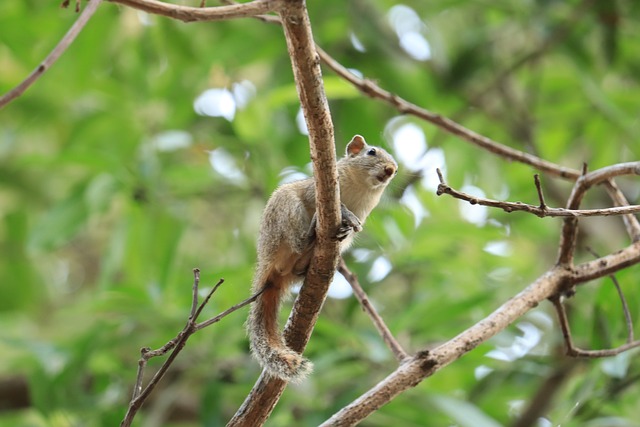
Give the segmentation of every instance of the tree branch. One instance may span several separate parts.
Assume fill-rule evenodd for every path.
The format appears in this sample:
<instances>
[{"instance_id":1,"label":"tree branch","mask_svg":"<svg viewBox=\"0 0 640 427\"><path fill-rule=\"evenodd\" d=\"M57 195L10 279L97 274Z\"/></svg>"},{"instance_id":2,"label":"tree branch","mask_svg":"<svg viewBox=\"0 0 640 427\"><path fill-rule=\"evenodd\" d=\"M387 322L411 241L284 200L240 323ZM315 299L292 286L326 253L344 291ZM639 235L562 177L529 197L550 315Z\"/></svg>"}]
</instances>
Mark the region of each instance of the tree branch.
<instances>
[{"instance_id":1,"label":"tree branch","mask_svg":"<svg viewBox=\"0 0 640 427\"><path fill-rule=\"evenodd\" d=\"M333 126L323 84L318 55L316 51L306 6L303 0L281 0L278 12L282 22L297 89L309 133L311 156L313 162L316 189L317 239L313 258L302 288L295 303L285 330L285 338L289 346L296 351L303 352L326 296L327 290L336 268L339 252L337 242L332 238L339 225L340 215L339 195ZM256 384L227 426L259 426L263 424L275 406L286 386L286 382L270 377L263 372Z\"/></svg>"},{"instance_id":2,"label":"tree branch","mask_svg":"<svg viewBox=\"0 0 640 427\"><path fill-rule=\"evenodd\" d=\"M182 21L186 23L201 21L218 21L239 18L252 17L274 11L276 1L272 0L255 0L250 2L216 7L193 7L171 4L155 0L107 0L114 3L119 3L140 10L150 13L164 16Z\"/></svg>"},{"instance_id":3,"label":"tree branch","mask_svg":"<svg viewBox=\"0 0 640 427\"><path fill-rule=\"evenodd\" d=\"M89 0L88 4L69 30L46 58L41 63L37 68L30 73L28 77L23 80L19 85L0 97L0 109L7 105L12 101L20 96L32 85L53 65L72 43L96 11L102 0Z\"/></svg>"},{"instance_id":4,"label":"tree branch","mask_svg":"<svg viewBox=\"0 0 640 427\"><path fill-rule=\"evenodd\" d=\"M578 209L583 198L587 191L593 186L622 175L640 175L640 162L627 162L605 167L589 173L585 164L582 174L574 185L571 193L567 202L567 209L572 210ZM564 221L561 233L560 247L558 254L557 263L564 265L572 265L578 230L577 225L578 221L577 217L568 217Z\"/></svg>"},{"instance_id":5,"label":"tree branch","mask_svg":"<svg viewBox=\"0 0 640 427\"><path fill-rule=\"evenodd\" d=\"M463 355L503 330L514 321L542 301L555 294L562 285L566 272L558 268L554 268L543 275L516 296L505 303L487 317L452 339L434 349L421 351L409 359L383 380L368 391L346 406L321 425L322 427L335 426L350 426L358 423L385 404L392 400L401 393L417 385L426 378L434 374Z\"/></svg>"},{"instance_id":6,"label":"tree branch","mask_svg":"<svg viewBox=\"0 0 640 427\"><path fill-rule=\"evenodd\" d=\"M530 154L506 146L466 128L452 120L413 104L396 95L381 88L370 80L358 77L334 59L323 50L318 47L318 53L325 64L336 73L364 94L372 98L384 101L402 113L412 115L429 122L443 130L477 146L509 160L517 161L531 166L538 170L551 175L571 180L577 179L580 174L577 170L563 167Z\"/></svg>"},{"instance_id":7,"label":"tree branch","mask_svg":"<svg viewBox=\"0 0 640 427\"><path fill-rule=\"evenodd\" d=\"M385 343L389 348L398 362L402 362L410 357L395 338L383 320L370 302L366 294L360 284L356 275L349 270L342 258L341 258L338 265L338 270L345 278L350 285L363 310L368 314L372 322L378 331Z\"/></svg>"},{"instance_id":8,"label":"tree branch","mask_svg":"<svg viewBox=\"0 0 640 427\"><path fill-rule=\"evenodd\" d=\"M592 350L584 350L579 348L574 345L568 319L565 308L560 296L550 298L556 311L566 345L566 354L572 357L595 358L612 357L624 352L633 348L640 347L640 340L630 341L618 347L610 349Z\"/></svg>"},{"instance_id":9,"label":"tree branch","mask_svg":"<svg viewBox=\"0 0 640 427\"><path fill-rule=\"evenodd\" d=\"M613 179L608 179L602 183L613 202L617 206L627 206L630 204ZM628 234L632 242L636 242L640 240L640 223L636 216L630 214L623 217L623 221Z\"/></svg>"},{"instance_id":10,"label":"tree branch","mask_svg":"<svg viewBox=\"0 0 640 427\"><path fill-rule=\"evenodd\" d=\"M193 269L194 279L192 290L192 302L189 316L185 326L178 335L156 350L145 347L140 350L141 356L138 362L138 368L131 400L123 420L119 426L124 427L129 427L139 410L166 373L186 344L189 337L198 331L220 320L227 315L252 302L258 297L258 293L226 310L220 314L207 321L197 324L196 321L213 294L217 291L224 280L220 279L217 284L213 287L201 304L198 307L198 291L200 280L200 269ZM163 356L170 351L173 351L145 387L142 386L147 363L151 358Z\"/></svg>"},{"instance_id":11,"label":"tree branch","mask_svg":"<svg viewBox=\"0 0 640 427\"><path fill-rule=\"evenodd\" d=\"M455 198L466 201L473 205L478 205L499 208L508 213L516 211L522 211L534 214L539 217L571 217L569 218L600 216L612 216L627 215L636 213L640 213L640 205L595 209L589 209L585 210L575 209L553 208L547 207L542 196L539 180L536 180L536 186L541 204L539 206L531 205L520 202L513 202L499 201L473 196L463 192L451 188L444 180L441 172L438 168L437 170L440 181L436 194L439 196L443 194L448 194Z\"/></svg>"},{"instance_id":12,"label":"tree branch","mask_svg":"<svg viewBox=\"0 0 640 427\"><path fill-rule=\"evenodd\" d=\"M635 243L622 250L591 262L582 264L572 269L566 268L561 265L554 266L525 289L509 300L488 316L449 341L431 350L425 349L410 358L387 377L323 423L322 427L355 425L403 392L415 386L501 331L531 309L546 299L555 299L570 285L581 284L613 273L640 261L640 243ZM613 352L609 350L600 351L602 355L613 355L640 345L637 341L620 347Z\"/></svg>"}]
</instances>

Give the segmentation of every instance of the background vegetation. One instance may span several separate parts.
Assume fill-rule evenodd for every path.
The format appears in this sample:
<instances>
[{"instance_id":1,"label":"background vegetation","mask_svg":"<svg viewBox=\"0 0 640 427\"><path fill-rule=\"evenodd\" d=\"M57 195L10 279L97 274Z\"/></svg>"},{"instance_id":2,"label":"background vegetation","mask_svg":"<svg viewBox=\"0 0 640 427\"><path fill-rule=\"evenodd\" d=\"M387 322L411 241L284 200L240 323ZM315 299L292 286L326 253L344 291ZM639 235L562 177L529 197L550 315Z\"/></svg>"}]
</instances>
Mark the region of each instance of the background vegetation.
<instances>
[{"instance_id":1,"label":"background vegetation","mask_svg":"<svg viewBox=\"0 0 640 427\"><path fill-rule=\"evenodd\" d=\"M297 120L299 106L280 27L252 20L185 24L105 3L66 54L32 89L0 112L0 424L10 426L117 426L126 408L141 346L159 347L180 330L189 312L192 267L200 267L204 284L226 281L207 309L212 316L249 295L259 214L271 191L283 180L309 172L308 144ZM638 131L640 4L631 0L601 1L408 2L327 0L308 4L316 41L338 60L407 99L456 120L479 133L557 163L578 169L585 161L591 169L639 158ZM531 168L502 160L361 94L327 70L326 83L340 152L355 132L388 149L400 160L402 169L346 259L391 329L411 351L446 340L482 318L548 268L556 254L560 220L472 207L434 195L435 167L444 169L450 185L493 198L537 203ZM366 419L364 426L490 426L511 424L551 378L562 378L551 389L555 397L538 425L589 426L638 426L640 365L633 350L608 360L564 360L561 338L549 305L542 305L506 331ZM353 297L328 299L307 351L317 369L310 379L287 390L267 425L315 426L384 377L396 363ZM242 401L260 372L248 353L243 311L194 336L137 422L145 426L224 425ZM77 16L53 2L0 2L0 92L7 92L35 67L66 31ZM572 326L580 346L599 348L621 343L626 336L619 301L609 280L581 287L571 307ZM620 219L583 219L582 244L604 253L628 244ZM618 274L637 324L640 296L634 289L637 266ZM570 184L542 176L548 204L563 206ZM628 181L620 183L631 202L638 201L638 185ZM590 196L586 206L605 206L605 192Z\"/></svg>"}]
</instances>

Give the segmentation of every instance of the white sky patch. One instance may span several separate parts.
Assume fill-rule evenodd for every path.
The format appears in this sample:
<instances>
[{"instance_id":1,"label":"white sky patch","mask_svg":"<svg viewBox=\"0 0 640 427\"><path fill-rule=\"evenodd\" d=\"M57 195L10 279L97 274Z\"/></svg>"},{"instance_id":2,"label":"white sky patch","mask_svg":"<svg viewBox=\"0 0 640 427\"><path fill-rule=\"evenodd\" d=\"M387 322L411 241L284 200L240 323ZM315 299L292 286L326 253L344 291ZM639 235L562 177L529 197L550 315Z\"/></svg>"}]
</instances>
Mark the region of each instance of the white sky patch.
<instances>
[{"instance_id":1,"label":"white sky patch","mask_svg":"<svg viewBox=\"0 0 640 427\"><path fill-rule=\"evenodd\" d=\"M614 378L621 379L625 377L627 373L629 366L631 357L633 352L626 351L617 355L613 357L603 359L600 366L601 370L607 375Z\"/></svg>"},{"instance_id":2,"label":"white sky patch","mask_svg":"<svg viewBox=\"0 0 640 427\"><path fill-rule=\"evenodd\" d=\"M249 103L251 99L255 97L257 91L254 84L248 80L243 80L239 82L233 83L232 88L232 92L236 105L238 109L244 109Z\"/></svg>"},{"instance_id":3,"label":"white sky patch","mask_svg":"<svg viewBox=\"0 0 640 427\"><path fill-rule=\"evenodd\" d=\"M417 32L409 32L404 34L400 35L399 43L402 49L406 52L413 58L419 61L426 61L432 58L431 47L429 43L423 35Z\"/></svg>"},{"instance_id":4,"label":"white sky patch","mask_svg":"<svg viewBox=\"0 0 640 427\"><path fill-rule=\"evenodd\" d=\"M390 273L392 269L392 264L385 256L380 256L375 259L367 276L368 280L371 282L376 282L380 281L386 277Z\"/></svg>"},{"instance_id":5,"label":"white sky patch","mask_svg":"<svg viewBox=\"0 0 640 427\"><path fill-rule=\"evenodd\" d=\"M460 200L459 203L459 208L462 218L469 222L478 226L482 226L486 223L488 216L488 208L485 206L473 205L466 201ZM485 194L483 190L477 187L470 185L464 185L460 191L480 198L485 198Z\"/></svg>"},{"instance_id":6,"label":"white sky patch","mask_svg":"<svg viewBox=\"0 0 640 427\"><path fill-rule=\"evenodd\" d=\"M396 221L389 217L386 217L383 222L383 226L385 231L389 237L390 241L393 242L394 246L399 248L406 243L406 239Z\"/></svg>"},{"instance_id":7,"label":"white sky patch","mask_svg":"<svg viewBox=\"0 0 640 427\"><path fill-rule=\"evenodd\" d=\"M484 251L493 255L504 257L510 256L512 252L510 243L506 241L493 241L486 244L483 249Z\"/></svg>"},{"instance_id":8,"label":"white sky patch","mask_svg":"<svg viewBox=\"0 0 640 427\"><path fill-rule=\"evenodd\" d=\"M366 49L354 32L351 32L349 37L352 45L358 52L366 52Z\"/></svg>"},{"instance_id":9,"label":"white sky patch","mask_svg":"<svg viewBox=\"0 0 640 427\"><path fill-rule=\"evenodd\" d=\"M413 58L420 61L430 60L432 56L431 47L424 35L427 29L424 23L413 9L405 5L396 5L391 7L388 13L388 19L391 26L398 36L400 47Z\"/></svg>"},{"instance_id":10,"label":"white sky patch","mask_svg":"<svg viewBox=\"0 0 640 427\"><path fill-rule=\"evenodd\" d=\"M338 299L343 299L347 298L351 296L353 292L351 286L340 272L336 272L328 290L327 296L331 298Z\"/></svg>"},{"instance_id":11,"label":"white sky patch","mask_svg":"<svg viewBox=\"0 0 640 427\"><path fill-rule=\"evenodd\" d=\"M368 249L362 248L351 249L351 255L355 258L356 262L362 263L367 261L372 257L373 253L373 251Z\"/></svg>"},{"instance_id":12,"label":"white sky patch","mask_svg":"<svg viewBox=\"0 0 640 427\"><path fill-rule=\"evenodd\" d=\"M401 199L400 198L400 203L409 209L412 213L414 217L414 227L417 228L421 224L422 220L430 215L429 211L426 209L420 200L417 195L414 187L410 185L405 191Z\"/></svg>"},{"instance_id":13,"label":"white sky patch","mask_svg":"<svg viewBox=\"0 0 640 427\"><path fill-rule=\"evenodd\" d=\"M219 148L209 152L209 161L212 167L218 174L234 184L240 185L246 182L246 176L238 167L235 160L232 155L227 152L224 148Z\"/></svg>"},{"instance_id":14,"label":"white sky patch","mask_svg":"<svg viewBox=\"0 0 640 427\"><path fill-rule=\"evenodd\" d=\"M446 181L446 165L444 151L440 148L430 148L422 159L423 170L422 186L427 190L435 193L440 182L436 171L439 167Z\"/></svg>"},{"instance_id":15,"label":"white sky patch","mask_svg":"<svg viewBox=\"0 0 640 427\"><path fill-rule=\"evenodd\" d=\"M163 132L162 132L155 135L152 140L153 147L158 151L165 152L174 151L188 147L193 143L193 138L191 134L182 130L168 130Z\"/></svg>"},{"instance_id":16,"label":"white sky patch","mask_svg":"<svg viewBox=\"0 0 640 427\"><path fill-rule=\"evenodd\" d=\"M553 425L553 424L550 420L546 419L548 418L540 417L537 421L536 427L552 427Z\"/></svg>"},{"instance_id":17,"label":"white sky patch","mask_svg":"<svg viewBox=\"0 0 640 427\"><path fill-rule=\"evenodd\" d=\"M236 109L236 102L232 93L225 88L206 89L202 94L198 96L194 102L194 109L197 114L212 117L222 117L230 121L234 120Z\"/></svg>"},{"instance_id":18,"label":"white sky patch","mask_svg":"<svg viewBox=\"0 0 640 427\"><path fill-rule=\"evenodd\" d=\"M514 270L510 267L499 267L487 273L487 277L494 281L505 282L511 279Z\"/></svg>"},{"instance_id":19,"label":"white sky patch","mask_svg":"<svg viewBox=\"0 0 640 427\"><path fill-rule=\"evenodd\" d=\"M296 122L299 132L304 135L309 135L307 126L302 109L300 108L296 116Z\"/></svg>"},{"instance_id":20,"label":"white sky patch","mask_svg":"<svg viewBox=\"0 0 640 427\"><path fill-rule=\"evenodd\" d=\"M144 26L150 26L154 25L154 23L151 17L148 13L141 11L136 11L139 22Z\"/></svg>"},{"instance_id":21,"label":"white sky patch","mask_svg":"<svg viewBox=\"0 0 640 427\"><path fill-rule=\"evenodd\" d=\"M508 407L508 412L511 417L516 417L521 414L525 406L526 402L525 400L519 399L515 399L517 400L512 400L507 403Z\"/></svg>"},{"instance_id":22,"label":"white sky patch","mask_svg":"<svg viewBox=\"0 0 640 427\"><path fill-rule=\"evenodd\" d=\"M515 338L510 346L498 346L493 350L489 351L485 356L498 360L511 362L520 358L526 355L536 346L540 343L542 336L542 331L537 327L531 323L527 322L520 322L517 326L518 329L523 332L523 335L515 337Z\"/></svg>"},{"instance_id":23,"label":"white sky patch","mask_svg":"<svg viewBox=\"0 0 640 427\"><path fill-rule=\"evenodd\" d=\"M360 70L352 68L348 68L348 71L354 75L355 76L361 78L365 77L364 76L362 72Z\"/></svg>"},{"instance_id":24,"label":"white sky patch","mask_svg":"<svg viewBox=\"0 0 640 427\"><path fill-rule=\"evenodd\" d=\"M394 151L397 160L409 169L413 171L419 170L423 162L422 159L427 150L427 146L426 137L423 130L417 125L413 123L404 123L394 128L396 123L393 119L388 125L391 134Z\"/></svg>"},{"instance_id":25,"label":"white sky patch","mask_svg":"<svg viewBox=\"0 0 640 427\"><path fill-rule=\"evenodd\" d=\"M474 376L477 381L481 380L487 376L492 372L493 372L493 369L485 365L481 365L477 367L476 367L474 371Z\"/></svg>"},{"instance_id":26,"label":"white sky patch","mask_svg":"<svg viewBox=\"0 0 640 427\"><path fill-rule=\"evenodd\" d=\"M295 167L287 167L281 171L280 175L281 179L279 185L296 181L307 178L309 177L305 173L301 172Z\"/></svg>"}]
</instances>

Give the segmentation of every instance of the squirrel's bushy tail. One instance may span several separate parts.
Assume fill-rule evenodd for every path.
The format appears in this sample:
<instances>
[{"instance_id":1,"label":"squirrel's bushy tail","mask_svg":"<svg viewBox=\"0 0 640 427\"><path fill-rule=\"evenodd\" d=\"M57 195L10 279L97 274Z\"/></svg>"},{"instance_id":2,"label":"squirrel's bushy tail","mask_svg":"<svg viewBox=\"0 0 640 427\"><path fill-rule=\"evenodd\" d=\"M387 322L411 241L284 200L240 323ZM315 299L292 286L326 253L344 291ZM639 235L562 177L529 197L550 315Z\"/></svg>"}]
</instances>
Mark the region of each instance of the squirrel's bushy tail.
<instances>
[{"instance_id":1,"label":"squirrel's bushy tail","mask_svg":"<svg viewBox=\"0 0 640 427\"><path fill-rule=\"evenodd\" d=\"M313 366L311 362L287 346L279 328L277 319L280 303L286 288L269 282L262 293L252 305L247 323L247 328L250 341L251 350L254 356L269 374L287 381L295 382L304 379L311 371Z\"/></svg>"}]
</instances>

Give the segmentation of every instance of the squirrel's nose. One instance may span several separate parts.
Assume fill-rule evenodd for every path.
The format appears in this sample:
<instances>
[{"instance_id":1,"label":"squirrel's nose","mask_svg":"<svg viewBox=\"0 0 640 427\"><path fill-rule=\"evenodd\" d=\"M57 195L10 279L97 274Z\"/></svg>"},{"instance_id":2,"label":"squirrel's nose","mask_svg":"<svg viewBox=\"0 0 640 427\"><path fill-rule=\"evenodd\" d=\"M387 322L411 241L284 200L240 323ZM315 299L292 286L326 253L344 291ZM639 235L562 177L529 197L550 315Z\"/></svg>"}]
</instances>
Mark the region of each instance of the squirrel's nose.
<instances>
[{"instance_id":1,"label":"squirrel's nose","mask_svg":"<svg viewBox=\"0 0 640 427\"><path fill-rule=\"evenodd\" d=\"M385 167L384 171L387 176L392 176L396 173L396 169L392 166L391 167L390 165Z\"/></svg>"}]
</instances>

